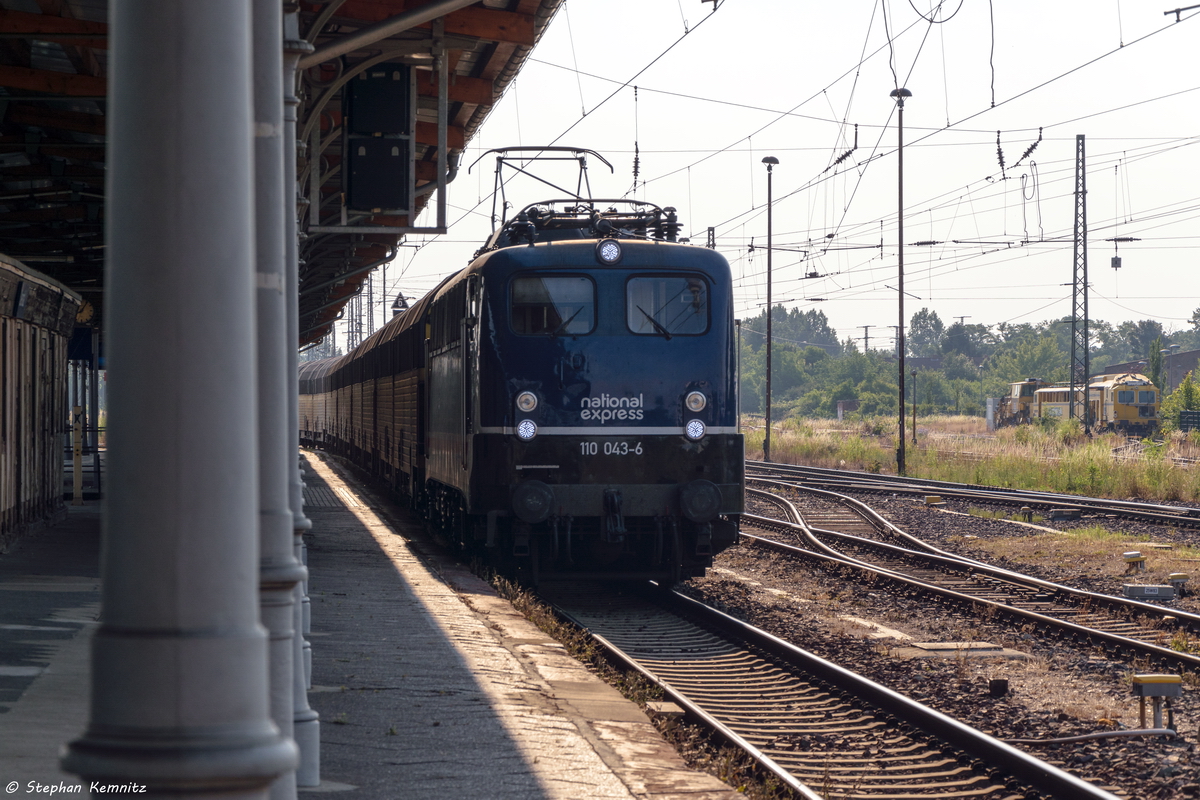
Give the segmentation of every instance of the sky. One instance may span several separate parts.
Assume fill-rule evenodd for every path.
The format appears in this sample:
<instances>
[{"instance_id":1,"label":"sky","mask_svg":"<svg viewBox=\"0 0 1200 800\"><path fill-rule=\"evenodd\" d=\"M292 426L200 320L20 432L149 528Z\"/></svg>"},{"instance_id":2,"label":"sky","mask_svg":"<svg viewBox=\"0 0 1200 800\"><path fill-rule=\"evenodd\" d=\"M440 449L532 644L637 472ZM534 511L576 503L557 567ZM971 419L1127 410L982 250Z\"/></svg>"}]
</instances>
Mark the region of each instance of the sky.
<instances>
[{"instance_id":1,"label":"sky","mask_svg":"<svg viewBox=\"0 0 1200 800\"><path fill-rule=\"evenodd\" d=\"M1200 295L1200 73L1192 56L1200 44L1200 10L1163 14L1175 6L1128 0L843 0L837 3L784 0L679 0L567 0L517 77L468 148L464 168L491 147L558 144L595 150L613 164L588 162L593 196L635 198L678 208L686 236L703 245L709 228L733 269L737 317L761 314L767 293L767 155L779 159L772 176L772 299L790 308L822 310L840 338L890 350L899 313L899 117L892 90L909 89L903 112L903 241L905 325L921 307L935 311L945 324L1039 323L1071 314L1078 135L1084 135L1089 317L1110 322L1156 318L1169 331L1187 330ZM494 161L490 156L459 175L448 191L450 232L441 236L412 236L387 271L387 293L419 298L443 276L464 267L489 231ZM560 194L521 178L507 185L507 199L518 207ZM564 165L547 165L543 175L575 185ZM636 144L640 176L632 176Z\"/></svg>"}]
</instances>

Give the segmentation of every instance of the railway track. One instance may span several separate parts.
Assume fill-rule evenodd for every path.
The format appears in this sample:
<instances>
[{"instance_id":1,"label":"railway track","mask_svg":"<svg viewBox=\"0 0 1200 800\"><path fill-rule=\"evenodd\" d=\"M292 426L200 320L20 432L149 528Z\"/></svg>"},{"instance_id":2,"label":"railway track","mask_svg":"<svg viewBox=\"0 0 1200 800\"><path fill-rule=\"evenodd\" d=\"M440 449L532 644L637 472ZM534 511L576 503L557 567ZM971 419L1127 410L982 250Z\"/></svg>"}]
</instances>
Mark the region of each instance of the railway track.
<instances>
[{"instance_id":1,"label":"railway track","mask_svg":"<svg viewBox=\"0 0 1200 800\"><path fill-rule=\"evenodd\" d=\"M1082 591L958 557L922 542L895 528L858 501L826 491L788 488L805 496L801 507L778 494L748 488L748 497L775 505L783 519L746 515L743 524L761 529L768 536L757 536L744 530L743 537L750 544L837 566L839 570L891 580L904 591L921 592L967 606L979 605L1031 625L1042 633L1082 642L1092 642L1117 655L1145 658L1166 668L1200 671L1200 656L1171 648L1172 638L1195 636L1200 630L1200 616L1132 600Z\"/></svg>"},{"instance_id":2,"label":"railway track","mask_svg":"<svg viewBox=\"0 0 1200 800\"><path fill-rule=\"evenodd\" d=\"M617 657L658 684L672 700L740 746L806 800L908 798L1008 800L1043 798L1111 798L1115 795L928 708L687 597L659 592L657 596L590 587L544 585L543 594L564 617L585 628Z\"/></svg>"},{"instance_id":3,"label":"railway track","mask_svg":"<svg viewBox=\"0 0 1200 800\"><path fill-rule=\"evenodd\" d=\"M1200 509L1187 507L1093 498L1073 495L961 484L939 481L764 462L747 461L747 479L755 478L803 483L805 487L837 490L919 496L932 494L989 504L1049 511L1057 509L1097 518L1130 520L1180 528L1200 528Z\"/></svg>"}]
</instances>

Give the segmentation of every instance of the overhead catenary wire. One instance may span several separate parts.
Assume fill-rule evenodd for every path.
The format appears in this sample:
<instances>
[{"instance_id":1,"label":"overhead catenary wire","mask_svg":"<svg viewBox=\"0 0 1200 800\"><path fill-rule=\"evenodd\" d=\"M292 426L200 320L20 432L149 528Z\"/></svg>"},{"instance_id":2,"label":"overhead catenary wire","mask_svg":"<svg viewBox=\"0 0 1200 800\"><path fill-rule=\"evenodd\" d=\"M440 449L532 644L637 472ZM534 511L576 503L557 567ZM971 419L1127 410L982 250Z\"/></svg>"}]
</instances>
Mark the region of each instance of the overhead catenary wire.
<instances>
[{"instance_id":1,"label":"overhead catenary wire","mask_svg":"<svg viewBox=\"0 0 1200 800\"><path fill-rule=\"evenodd\" d=\"M1168 141L1152 148L1147 148L1138 155L1139 159L1160 155L1164 155L1179 147L1190 146L1200 143L1200 139L1191 137L1186 139ZM920 212L914 211L910 213L923 213L931 206L936 209L939 205L945 205L957 203L959 194L956 189L943 195L942 201L935 198L920 203ZM880 224L883 220L865 220L862 222L853 224L843 231L845 236L855 236L855 231L866 226L873 226ZM1100 168L1106 164L1108 156L1104 154L1098 154L1091 160ZM974 185L982 187L993 182L986 176L976 181ZM1062 170L1063 176L1058 182L1064 182L1070 177ZM744 212L745 216L752 217L756 214ZM785 231L782 236L790 235ZM1063 161L1054 163L1067 163Z\"/></svg>"},{"instance_id":2,"label":"overhead catenary wire","mask_svg":"<svg viewBox=\"0 0 1200 800\"><path fill-rule=\"evenodd\" d=\"M1159 28L1144 35L1120 48L1110 50L1015 94L997 103L993 100L992 104L989 108L974 112L947 126L921 135L915 141L906 143L909 147L917 145L933 136L958 126L985 113L991 109L1003 106L1092 65L1126 48L1142 43L1174 26L1173 24ZM793 195L810 188L824 178L818 175L792 192L786 193L779 198L780 203ZM742 213L714 227L721 228L749 212ZM882 156L873 151L866 161L873 161ZM1079 121L1076 119L1054 125ZM1055 126L1048 124L1046 128Z\"/></svg>"},{"instance_id":3,"label":"overhead catenary wire","mask_svg":"<svg viewBox=\"0 0 1200 800\"><path fill-rule=\"evenodd\" d=\"M965 117L957 122L940 128L930 130L930 137L939 134L939 133L943 135L937 136L938 140L945 138L945 134L951 133L958 134L962 134L966 135L968 130L967 123L963 120L968 120L972 117ZM670 148L656 149L646 149L644 153L640 145L640 140L637 143L637 152L636 154L639 158L644 156L650 152L667 153L676 152L684 152L682 151L671 150ZM643 169L639 178L646 182L659 180L663 177L662 175L656 176L647 174L644 168L645 161L643 157ZM852 227L847 222L847 226L839 231L839 239L845 238L853 233ZM849 208L848 212L845 216L846 221L854 218L856 204L852 202L846 204ZM1033 130L1032 128L1010 129L1005 128L1005 138L1011 141L1016 136L1013 136L1013 132L1017 130ZM1044 195L1054 194L1050 184L1045 181L1042 187ZM923 213L929 209L922 207L918 204L914 204L913 209L910 213ZM906 143L906 147L912 146L913 147L921 146L921 143L930 143L925 141L925 136L915 142L910 143ZM732 221L736 221L736 225L744 226L747 218L753 219L753 215L746 211L747 217L740 220L729 220ZM866 161L865 163L852 165L854 169L866 169L873 161ZM730 230L728 225L725 225L721 230L722 242ZM868 130L872 126L870 122L865 120L858 123L857 124L864 126L864 130ZM953 209L959 201L956 197L947 208L947 214L949 214L951 209ZM852 123L848 123L844 120L830 120L828 121L842 125L854 124ZM838 203L841 195L835 194L830 197L831 202ZM1032 238L1034 234L1033 226L1031 225L1031 230L1023 238L1028 239ZM643 86L639 86L639 91L643 92L648 91L655 91L654 89ZM1103 114L1115 109L1104 108L1104 110L1096 112L1096 114ZM876 157L885 157L891 154L887 152L879 152ZM1009 171L1010 176L1015 178L1014 168L1010 165ZM807 115L802 115L792 111L792 117L807 117ZM683 170L687 172L689 179L691 172L689 168L691 165L690 163L688 167L684 167ZM1030 222L1033 222L1032 212L1034 207L1032 205L1029 207L1031 213ZM1153 102L1152 98L1151 100L1138 100L1137 103ZM706 151L706 155L710 153L720 152L720 150L714 150L710 151ZM1028 189L1033 185L1027 183L1024 188ZM1051 141L1053 137L1047 136L1045 141ZM838 183L845 183L845 176L838 176L844 179ZM852 263L856 263L860 260L856 258L852 259ZM1040 86L1044 86L1047 82L1043 82L1037 85ZM1125 106L1121 106L1118 108L1123 108L1129 105L1137 105L1136 104L1128 104ZM1045 126L1045 130L1050 130L1050 126ZM1070 74L1070 71L1062 73L1063 75ZM1123 46L1127 46L1122 40L1121 45ZM1138 218L1142 218L1142 214L1138 214ZM1148 36L1153 35L1153 32L1146 35ZM956 192L957 195L961 195L961 192ZM1021 232L1016 232L1019 237ZM1056 124L1064 124L1065 121ZM961 136L957 136L953 138L961 138ZM879 261L876 257L874 261ZM936 13L932 16L937 17ZM1171 96L1169 95L1164 95L1164 97ZM1001 104L1007 101L1001 101ZM1192 90L1183 90L1186 91L1194 91ZM929 22L927 18L925 22ZM848 128L844 129L848 132ZM940 140L938 144L942 144ZM815 181L812 185L816 185ZM728 149L735 149L733 148L725 148ZM870 263L871 259L867 261ZM1146 37L1140 37L1144 39ZM1020 95L1014 95L1015 97ZM986 238L981 236L980 238ZM1091 116L1095 115L1087 115Z\"/></svg>"},{"instance_id":4,"label":"overhead catenary wire","mask_svg":"<svg viewBox=\"0 0 1200 800\"><path fill-rule=\"evenodd\" d=\"M714 7L711 13L689 30L685 30L684 34L675 40L665 49L642 68L634 75L622 83L619 87L598 103L590 110L583 109L579 118L546 145L553 146L582 121L603 106L624 88L628 86L648 69L664 57L689 35L693 33L713 17L722 5L714 1ZM451 226L458 224L461 220L474 212L483 201L479 201L462 215L459 219L454 221ZM520 115L518 106L517 111L518 143L523 145L523 139L520 134ZM510 88L514 95L514 105L516 105L517 89L515 82Z\"/></svg>"},{"instance_id":5,"label":"overhead catenary wire","mask_svg":"<svg viewBox=\"0 0 1200 800\"><path fill-rule=\"evenodd\" d=\"M1008 251L1011 255L1007 258L1026 258L1021 253L1028 250L1029 243L1013 246L1017 243L1007 242L990 248L982 247L973 255L965 255L956 251L949 251L931 260L931 267L940 264L952 264L955 271L977 268L984 266L1001 266L993 259L988 262L981 262L972 268L971 261L992 256L998 252ZM1147 214L1146 219L1153 220L1164 215L1177 217L1183 214L1200 214L1200 209L1194 202L1190 205L1183 205L1179 208L1156 210L1151 214ZM857 286L858 290L846 293L844 299L862 296L863 291L877 291L883 281L890 278L871 279L865 284ZM1065 232L1040 243L1048 247L1047 253L1056 252L1069 242L1069 234ZM1098 224L1092 228L1093 238L1101 236L1108 225ZM788 280L780 281L781 288L786 289ZM871 269L869 263L861 268ZM852 273L860 268L851 268ZM998 299L989 294L989 298ZM914 277L919 277L919 271Z\"/></svg>"},{"instance_id":6,"label":"overhead catenary wire","mask_svg":"<svg viewBox=\"0 0 1200 800\"><path fill-rule=\"evenodd\" d=\"M570 8L569 4L563 3L564 17L566 24L572 59L575 67L576 79L580 102L580 114L586 114L586 105L584 98L582 87L582 80L579 73L577 56L573 36L573 32L570 23Z\"/></svg>"}]
</instances>

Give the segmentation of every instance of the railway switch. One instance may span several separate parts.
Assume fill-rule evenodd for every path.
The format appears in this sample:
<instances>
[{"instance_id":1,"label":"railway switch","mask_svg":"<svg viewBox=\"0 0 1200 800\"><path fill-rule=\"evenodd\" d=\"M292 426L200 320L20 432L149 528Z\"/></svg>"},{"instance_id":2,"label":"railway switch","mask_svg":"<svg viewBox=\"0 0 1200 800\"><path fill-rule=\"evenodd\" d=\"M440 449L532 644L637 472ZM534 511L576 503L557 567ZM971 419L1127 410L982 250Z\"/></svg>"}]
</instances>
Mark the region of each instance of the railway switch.
<instances>
[{"instance_id":1,"label":"railway switch","mask_svg":"<svg viewBox=\"0 0 1200 800\"><path fill-rule=\"evenodd\" d=\"M1153 728L1162 728L1162 714L1164 698L1176 697L1181 695L1181 676L1168 674L1145 674L1133 676L1132 690L1133 695L1139 698L1140 708L1140 724L1142 728L1146 728L1146 697L1151 698L1153 711Z\"/></svg>"}]
</instances>

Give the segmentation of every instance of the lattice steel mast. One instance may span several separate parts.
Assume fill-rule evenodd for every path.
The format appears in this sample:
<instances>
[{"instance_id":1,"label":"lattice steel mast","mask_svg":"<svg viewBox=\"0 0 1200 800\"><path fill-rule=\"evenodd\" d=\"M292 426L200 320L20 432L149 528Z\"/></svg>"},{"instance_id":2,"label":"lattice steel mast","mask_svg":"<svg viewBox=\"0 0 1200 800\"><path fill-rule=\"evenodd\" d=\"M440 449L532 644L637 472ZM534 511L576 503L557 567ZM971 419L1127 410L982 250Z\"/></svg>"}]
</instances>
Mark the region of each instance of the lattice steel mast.
<instances>
[{"instance_id":1,"label":"lattice steel mast","mask_svg":"<svg viewBox=\"0 0 1200 800\"><path fill-rule=\"evenodd\" d=\"M1076 144L1074 243L1073 299L1070 386L1070 417L1082 421L1085 432L1090 433L1092 418L1090 407L1088 386L1090 377L1089 360L1087 250L1085 136L1077 134Z\"/></svg>"}]
</instances>

